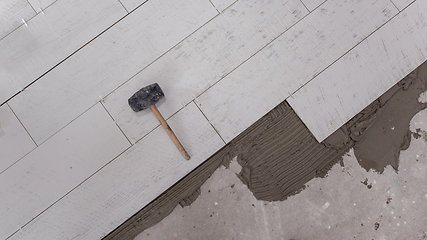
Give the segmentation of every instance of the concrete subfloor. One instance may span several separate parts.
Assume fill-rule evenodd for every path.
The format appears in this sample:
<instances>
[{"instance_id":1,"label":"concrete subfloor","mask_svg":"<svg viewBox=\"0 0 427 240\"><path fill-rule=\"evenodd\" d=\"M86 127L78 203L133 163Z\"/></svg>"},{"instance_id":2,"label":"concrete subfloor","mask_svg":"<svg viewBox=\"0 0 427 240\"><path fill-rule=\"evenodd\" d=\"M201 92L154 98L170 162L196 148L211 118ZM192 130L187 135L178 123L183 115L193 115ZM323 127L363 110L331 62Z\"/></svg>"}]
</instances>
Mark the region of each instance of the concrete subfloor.
<instances>
[{"instance_id":1,"label":"concrete subfloor","mask_svg":"<svg viewBox=\"0 0 427 240\"><path fill-rule=\"evenodd\" d=\"M266 239L397 239L427 239L427 110L423 110L412 119L410 129L414 133L409 148L401 153L398 173L389 165L382 174L372 171L366 172L358 163L351 149L343 158L344 168L338 163L330 170L326 178L317 178L310 181L302 192L280 202L267 202L257 200L244 184L235 176L240 170L240 165L234 159L229 169L221 167L201 186L201 196L191 205L184 208L177 206L173 212L159 223L141 233L135 240L156 239ZM427 102L427 93L420 96L420 101Z\"/></svg>"}]
</instances>

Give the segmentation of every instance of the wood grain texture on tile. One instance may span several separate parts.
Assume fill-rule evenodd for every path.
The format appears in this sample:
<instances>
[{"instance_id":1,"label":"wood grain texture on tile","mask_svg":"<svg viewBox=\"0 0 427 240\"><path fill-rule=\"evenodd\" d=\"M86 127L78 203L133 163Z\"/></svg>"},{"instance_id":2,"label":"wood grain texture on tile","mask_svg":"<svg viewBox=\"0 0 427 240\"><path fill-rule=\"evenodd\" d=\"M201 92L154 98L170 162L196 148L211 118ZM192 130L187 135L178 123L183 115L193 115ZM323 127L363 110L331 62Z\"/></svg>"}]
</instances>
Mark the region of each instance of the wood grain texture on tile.
<instances>
[{"instance_id":1,"label":"wood grain texture on tile","mask_svg":"<svg viewBox=\"0 0 427 240\"><path fill-rule=\"evenodd\" d=\"M305 16L308 12L299 0L281 1L260 1L256 3L246 1L239 1L234 4L164 55L105 98L105 105L117 123L131 141L135 142L144 136L159 124L157 120L149 110L136 113L131 110L127 103L127 99L135 92L149 84L156 82L163 88L166 96L157 106L166 119L233 70L267 44Z\"/></svg>"},{"instance_id":2,"label":"wood grain texture on tile","mask_svg":"<svg viewBox=\"0 0 427 240\"><path fill-rule=\"evenodd\" d=\"M182 0L176 1L152 1L148 2L130 14L125 18L44 76L24 91L8 102L37 143L41 143L71 121L149 64L152 62L217 14L217 12L208 0L204 5L191 3L199 0L186 1Z\"/></svg>"},{"instance_id":3,"label":"wood grain texture on tile","mask_svg":"<svg viewBox=\"0 0 427 240\"><path fill-rule=\"evenodd\" d=\"M7 168L20 159L36 147L36 145L11 110L7 104L0 107L0 174Z\"/></svg>"},{"instance_id":4,"label":"wood grain texture on tile","mask_svg":"<svg viewBox=\"0 0 427 240\"><path fill-rule=\"evenodd\" d=\"M400 11L401 11L408 6L413 2L417 1L415 0L391 0Z\"/></svg>"},{"instance_id":5,"label":"wood grain texture on tile","mask_svg":"<svg viewBox=\"0 0 427 240\"><path fill-rule=\"evenodd\" d=\"M301 89L300 89L287 100L316 138L320 142L349 120L426 60L427 56L427 25L425 21L427 17L427 1L416 1L389 22L374 33Z\"/></svg>"},{"instance_id":6,"label":"wood grain texture on tile","mask_svg":"<svg viewBox=\"0 0 427 240\"><path fill-rule=\"evenodd\" d=\"M310 12L312 11L326 1L327 0L301 0L306 7L307 7Z\"/></svg>"},{"instance_id":7,"label":"wood grain texture on tile","mask_svg":"<svg viewBox=\"0 0 427 240\"><path fill-rule=\"evenodd\" d=\"M93 107L58 133L15 164L0 175L0 238L5 239L44 211L78 185L125 150L130 144L100 103Z\"/></svg>"},{"instance_id":8,"label":"wood grain texture on tile","mask_svg":"<svg viewBox=\"0 0 427 240\"><path fill-rule=\"evenodd\" d=\"M44 10L44 9L52 4L58 0L28 0L28 1L34 9L38 13ZM85 9L88 10L92 10L90 9ZM90 2L89 0L88 2Z\"/></svg>"},{"instance_id":9,"label":"wood grain texture on tile","mask_svg":"<svg viewBox=\"0 0 427 240\"><path fill-rule=\"evenodd\" d=\"M59 1L57 2L29 21L26 26L21 27L0 41L0 77L0 90L0 103L2 103L27 86L99 34L117 21L127 13L123 8L120 3L115 0L94 0L92 1L80 0L74 1Z\"/></svg>"},{"instance_id":10,"label":"wood grain texture on tile","mask_svg":"<svg viewBox=\"0 0 427 240\"><path fill-rule=\"evenodd\" d=\"M389 0L373 1L353 1L329 0L291 28L234 71L196 99L201 109L227 143L232 139L299 88L309 81L392 17L397 14L397 10Z\"/></svg>"},{"instance_id":11,"label":"wood grain texture on tile","mask_svg":"<svg viewBox=\"0 0 427 240\"><path fill-rule=\"evenodd\" d=\"M27 21L31 18L36 15L36 13L31 6L26 0L2 0L0 3L0 39L4 38L8 34L20 26L24 24L23 20Z\"/></svg>"},{"instance_id":12,"label":"wood grain texture on tile","mask_svg":"<svg viewBox=\"0 0 427 240\"><path fill-rule=\"evenodd\" d=\"M100 239L122 223L203 162L224 145L222 141L194 103L191 103L167 121L191 156L189 161L185 160L180 154L162 127L156 129L62 199L10 238L11 240L20 239Z\"/></svg>"}]
</instances>

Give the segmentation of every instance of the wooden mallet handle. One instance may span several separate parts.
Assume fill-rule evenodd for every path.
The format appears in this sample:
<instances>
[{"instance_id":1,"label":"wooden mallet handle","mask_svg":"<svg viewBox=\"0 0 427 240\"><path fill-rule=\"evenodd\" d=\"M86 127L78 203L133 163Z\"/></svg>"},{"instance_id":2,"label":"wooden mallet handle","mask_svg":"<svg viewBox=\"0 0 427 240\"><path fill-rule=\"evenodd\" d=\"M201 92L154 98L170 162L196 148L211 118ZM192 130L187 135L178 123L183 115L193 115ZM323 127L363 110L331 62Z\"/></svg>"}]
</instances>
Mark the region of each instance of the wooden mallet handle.
<instances>
[{"instance_id":1,"label":"wooden mallet handle","mask_svg":"<svg viewBox=\"0 0 427 240\"><path fill-rule=\"evenodd\" d=\"M154 114L160 122L161 124L180 152L185 159L188 160L191 158L189 154L186 151L174 133L156 107L154 103L153 105L150 105L150 107Z\"/></svg>"}]
</instances>

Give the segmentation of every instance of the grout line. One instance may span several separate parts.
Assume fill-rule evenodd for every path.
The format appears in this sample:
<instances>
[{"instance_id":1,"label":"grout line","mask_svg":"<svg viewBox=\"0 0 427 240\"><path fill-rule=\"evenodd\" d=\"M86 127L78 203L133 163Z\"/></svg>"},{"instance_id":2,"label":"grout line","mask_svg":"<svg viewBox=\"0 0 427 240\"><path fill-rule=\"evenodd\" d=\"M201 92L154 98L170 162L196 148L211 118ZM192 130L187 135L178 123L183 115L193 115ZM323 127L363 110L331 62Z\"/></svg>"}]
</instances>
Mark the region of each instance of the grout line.
<instances>
[{"instance_id":1,"label":"grout line","mask_svg":"<svg viewBox=\"0 0 427 240\"><path fill-rule=\"evenodd\" d=\"M202 114L206 119L211 126L215 131L224 143L225 144L227 144L223 138L218 131L209 120L202 110L200 108L195 101L196 100L191 101L193 102Z\"/></svg>"},{"instance_id":2,"label":"grout line","mask_svg":"<svg viewBox=\"0 0 427 240\"><path fill-rule=\"evenodd\" d=\"M76 189L79 187L104 168L119 157L133 146L129 146L120 153L115 157L97 170L85 179L80 183L76 185L76 186L66 193L61 197L49 206L34 217L13 233L9 236L6 239L6 240L10 238L17 233L22 230L29 224L50 209L50 208L63 199Z\"/></svg>"},{"instance_id":3,"label":"grout line","mask_svg":"<svg viewBox=\"0 0 427 240\"><path fill-rule=\"evenodd\" d=\"M161 126L160 122L159 124L147 133L137 140L136 140L134 145L135 145L144 138L150 134L155 130ZM166 118L165 121L167 120ZM178 111L179 113L179 110Z\"/></svg>"},{"instance_id":4,"label":"grout line","mask_svg":"<svg viewBox=\"0 0 427 240\"><path fill-rule=\"evenodd\" d=\"M306 8L309 13L311 12L303 2L302 0L300 0L300 1L305 8Z\"/></svg>"},{"instance_id":5,"label":"grout line","mask_svg":"<svg viewBox=\"0 0 427 240\"><path fill-rule=\"evenodd\" d=\"M38 14L36 10L34 8L29 1L30 0L26 0L27 2L33 10L37 16L37 14Z\"/></svg>"},{"instance_id":6,"label":"grout line","mask_svg":"<svg viewBox=\"0 0 427 240\"><path fill-rule=\"evenodd\" d=\"M0 171L0 175L16 164L20 161L25 157L39 147L36 147L34 148L23 156L14 162L9 166L2 171Z\"/></svg>"},{"instance_id":7,"label":"grout line","mask_svg":"<svg viewBox=\"0 0 427 240\"><path fill-rule=\"evenodd\" d=\"M24 87L18 92L13 95L1 104L0 105L1 106L5 103L9 101L13 98L32 85L37 81L43 77L55 68L71 57L83 48L88 45L97 38L110 29L118 23L128 16L137 9L146 3L149 0L145 0L144 2L139 5L134 9L122 17L111 25L105 29L103 30L98 34L80 47L62 60L60 61L44 73L42 74L33 81Z\"/></svg>"},{"instance_id":8,"label":"grout line","mask_svg":"<svg viewBox=\"0 0 427 240\"><path fill-rule=\"evenodd\" d=\"M399 9L392 0L390 0L390 1L398 11L399 12L401 12L401 10L399 10Z\"/></svg>"},{"instance_id":9,"label":"grout line","mask_svg":"<svg viewBox=\"0 0 427 240\"><path fill-rule=\"evenodd\" d=\"M130 144L130 146L133 146L132 142L129 139L120 127L112 116L104 105L103 102L103 100L99 101L99 102L111 118L118 128L122 133L126 139L127 139Z\"/></svg>"},{"instance_id":10,"label":"grout line","mask_svg":"<svg viewBox=\"0 0 427 240\"><path fill-rule=\"evenodd\" d=\"M341 59L351 51L361 44L362 43L379 30L392 20L397 16L404 10L415 2L416 1L413 1L407 6L384 23L371 33L369 34L359 42L347 51L342 55L335 60L325 68L313 77L292 93L286 99L292 96L302 88L304 87L309 83L315 78L325 71L334 64Z\"/></svg>"},{"instance_id":11,"label":"grout line","mask_svg":"<svg viewBox=\"0 0 427 240\"><path fill-rule=\"evenodd\" d=\"M75 121L77 119L80 117L95 106L98 102L97 102L91 106L76 117L70 121L70 122L66 124L57 131L50 136L45 140L39 144L39 146L43 144L43 143L47 141L59 132Z\"/></svg>"},{"instance_id":12,"label":"grout line","mask_svg":"<svg viewBox=\"0 0 427 240\"><path fill-rule=\"evenodd\" d=\"M9 166L2 171L1 170L0 175L2 174L16 164L30 153L36 149L37 147L33 149L22 157L17 160L14 162Z\"/></svg>"},{"instance_id":13,"label":"grout line","mask_svg":"<svg viewBox=\"0 0 427 240\"><path fill-rule=\"evenodd\" d=\"M34 143L35 143L36 147L38 147L39 146L33 138L29 132L23 124L16 114L13 110L8 103L6 103L7 105L13 113L22 126L25 130Z\"/></svg>"},{"instance_id":14,"label":"grout line","mask_svg":"<svg viewBox=\"0 0 427 240\"><path fill-rule=\"evenodd\" d=\"M120 0L117 0L122 6L129 15L129 12Z\"/></svg>"},{"instance_id":15,"label":"grout line","mask_svg":"<svg viewBox=\"0 0 427 240\"><path fill-rule=\"evenodd\" d=\"M211 0L209 0L209 1L216 10L218 13L219 15L221 13L218 9L212 2Z\"/></svg>"}]
</instances>

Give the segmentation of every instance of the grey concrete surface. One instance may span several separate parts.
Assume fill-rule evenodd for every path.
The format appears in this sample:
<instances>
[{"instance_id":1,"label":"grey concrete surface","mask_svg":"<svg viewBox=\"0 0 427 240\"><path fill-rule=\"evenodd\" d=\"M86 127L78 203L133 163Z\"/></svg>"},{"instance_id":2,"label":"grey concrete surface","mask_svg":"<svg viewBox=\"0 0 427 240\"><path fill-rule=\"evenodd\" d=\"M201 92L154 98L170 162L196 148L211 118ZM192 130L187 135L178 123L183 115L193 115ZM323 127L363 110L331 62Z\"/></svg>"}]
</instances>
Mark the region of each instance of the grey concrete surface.
<instances>
[{"instance_id":1,"label":"grey concrete surface","mask_svg":"<svg viewBox=\"0 0 427 240\"><path fill-rule=\"evenodd\" d=\"M258 201L236 175L241 169L234 159L229 169L222 167L215 172L201 188L201 195L191 206L183 208L179 206L163 221L141 233L135 240L156 239L258 239L378 239L427 239L427 110L423 110L411 120L411 131L418 134L413 134L410 148L401 152L399 170L395 172L391 166L387 166L383 174L365 170L359 166L352 150L343 157L344 167L337 163L331 170L326 178L310 180L302 192L281 202L270 202ZM425 93L420 97L420 101L427 101L427 94Z\"/></svg>"}]
</instances>

